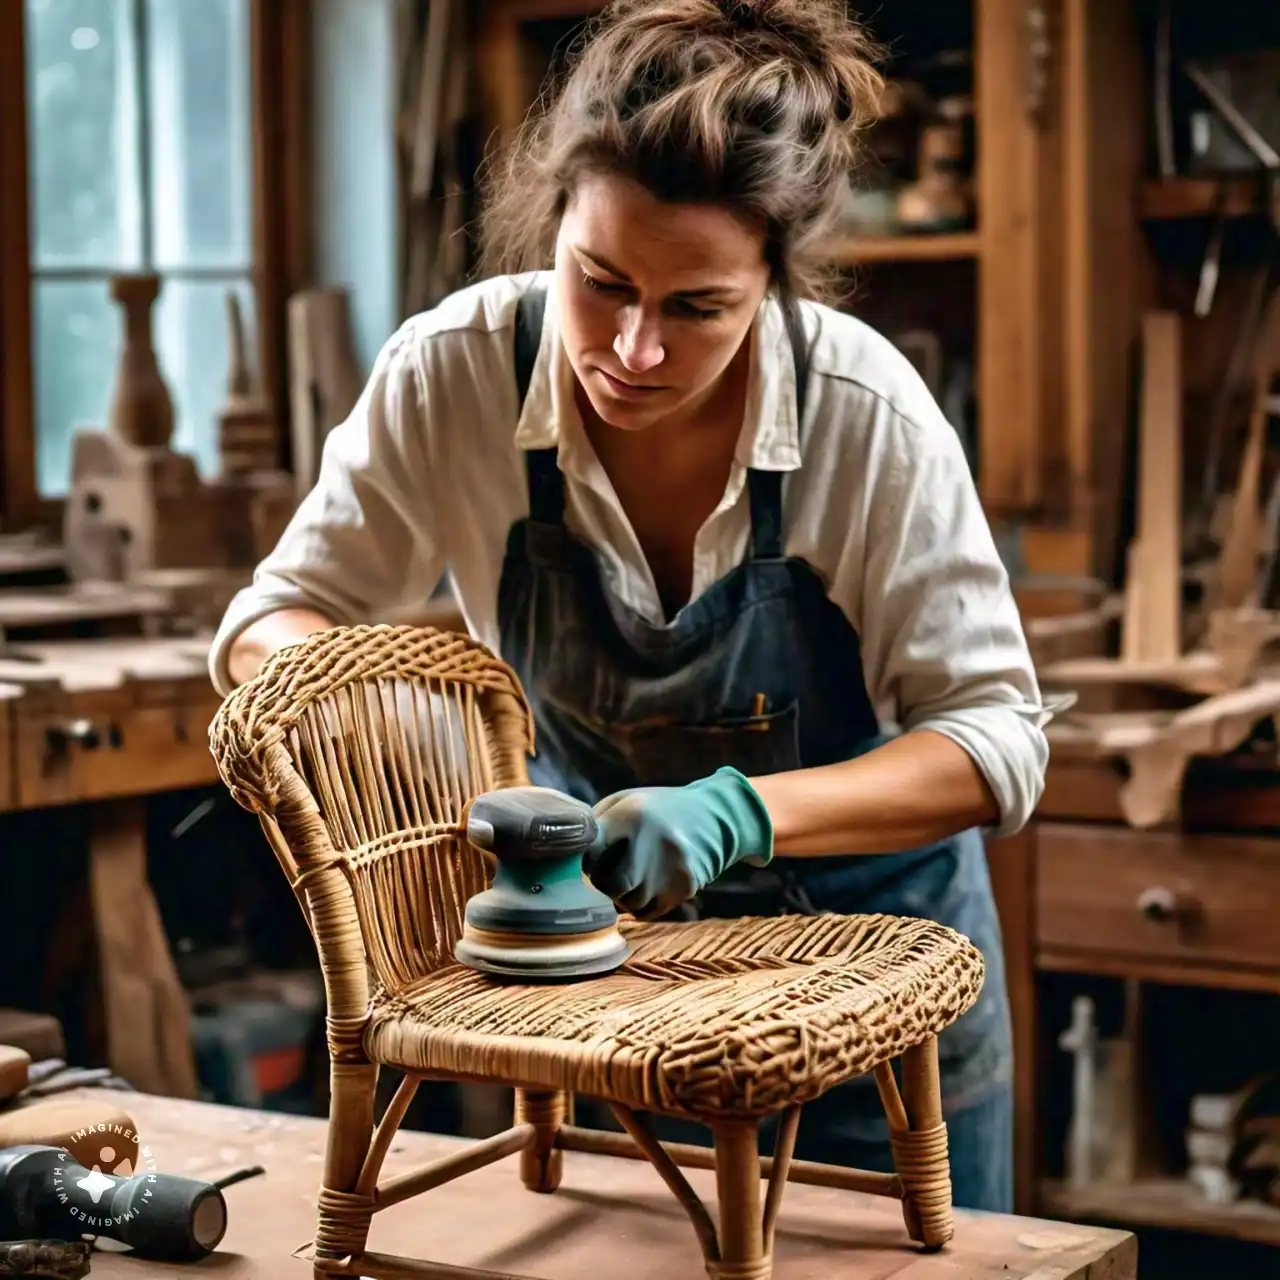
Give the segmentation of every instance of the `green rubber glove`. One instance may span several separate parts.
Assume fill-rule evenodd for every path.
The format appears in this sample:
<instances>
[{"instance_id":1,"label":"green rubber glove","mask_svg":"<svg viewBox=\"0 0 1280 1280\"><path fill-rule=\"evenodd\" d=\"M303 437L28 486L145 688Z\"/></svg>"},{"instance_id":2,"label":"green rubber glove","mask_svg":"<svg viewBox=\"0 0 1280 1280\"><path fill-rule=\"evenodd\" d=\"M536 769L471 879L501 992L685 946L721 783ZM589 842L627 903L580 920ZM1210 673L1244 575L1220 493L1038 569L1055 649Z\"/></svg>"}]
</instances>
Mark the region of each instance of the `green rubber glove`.
<instances>
[{"instance_id":1,"label":"green rubber glove","mask_svg":"<svg viewBox=\"0 0 1280 1280\"><path fill-rule=\"evenodd\" d=\"M620 791L600 801L593 809L600 826L599 851L589 859L587 870L593 884L638 919L653 919L675 909L738 862L748 858L754 865L767 865L773 854L773 826L764 805L744 775L727 766L708 777L682 787L647 787Z\"/></svg>"}]
</instances>

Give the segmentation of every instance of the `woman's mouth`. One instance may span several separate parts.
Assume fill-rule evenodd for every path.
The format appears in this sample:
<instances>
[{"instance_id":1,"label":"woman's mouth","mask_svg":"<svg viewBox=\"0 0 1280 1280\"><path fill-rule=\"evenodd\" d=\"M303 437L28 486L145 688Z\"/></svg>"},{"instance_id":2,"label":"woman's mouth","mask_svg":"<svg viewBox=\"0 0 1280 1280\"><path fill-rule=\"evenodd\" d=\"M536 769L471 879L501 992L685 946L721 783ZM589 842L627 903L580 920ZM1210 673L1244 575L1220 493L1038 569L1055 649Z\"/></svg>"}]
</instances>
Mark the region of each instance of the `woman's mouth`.
<instances>
[{"instance_id":1,"label":"woman's mouth","mask_svg":"<svg viewBox=\"0 0 1280 1280\"><path fill-rule=\"evenodd\" d=\"M597 368L596 372L600 375L608 391L617 397L631 400L644 399L667 389L661 386L648 386L629 383L615 377L604 370Z\"/></svg>"}]
</instances>

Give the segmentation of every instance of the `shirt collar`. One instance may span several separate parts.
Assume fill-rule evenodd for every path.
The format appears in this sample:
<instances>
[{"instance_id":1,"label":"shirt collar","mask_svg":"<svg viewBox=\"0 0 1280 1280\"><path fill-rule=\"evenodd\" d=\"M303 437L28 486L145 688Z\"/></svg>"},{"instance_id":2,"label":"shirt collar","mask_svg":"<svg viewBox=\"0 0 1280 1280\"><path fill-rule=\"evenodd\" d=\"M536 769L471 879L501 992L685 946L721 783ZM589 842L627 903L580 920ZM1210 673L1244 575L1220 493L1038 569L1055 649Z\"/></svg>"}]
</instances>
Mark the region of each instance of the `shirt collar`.
<instances>
[{"instance_id":1,"label":"shirt collar","mask_svg":"<svg viewBox=\"0 0 1280 1280\"><path fill-rule=\"evenodd\" d=\"M752 335L751 362L743 426L735 456L741 465L758 470L793 470L800 466L799 429L796 400L796 373L790 338L780 304L771 293L760 305ZM553 273L546 273L537 281L548 289L541 341L515 434L516 445L524 451L563 446L562 461L567 471L579 469L571 465L589 449L575 400L573 373L560 339L559 312Z\"/></svg>"}]
</instances>

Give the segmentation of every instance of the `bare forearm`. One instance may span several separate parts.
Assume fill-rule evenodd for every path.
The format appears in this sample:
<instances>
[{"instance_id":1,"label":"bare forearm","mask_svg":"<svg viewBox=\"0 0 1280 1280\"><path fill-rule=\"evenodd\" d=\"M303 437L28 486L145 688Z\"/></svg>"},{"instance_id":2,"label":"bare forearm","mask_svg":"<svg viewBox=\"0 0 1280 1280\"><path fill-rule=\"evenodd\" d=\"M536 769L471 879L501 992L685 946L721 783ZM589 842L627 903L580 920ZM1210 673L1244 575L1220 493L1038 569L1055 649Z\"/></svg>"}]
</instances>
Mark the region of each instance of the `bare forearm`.
<instances>
[{"instance_id":1,"label":"bare forearm","mask_svg":"<svg viewBox=\"0 0 1280 1280\"><path fill-rule=\"evenodd\" d=\"M298 642L315 632L332 628L334 622L317 612L305 609L287 609L268 614L248 626L231 646L227 661L228 672L236 685L242 684L253 677L267 659L279 649Z\"/></svg>"},{"instance_id":2,"label":"bare forearm","mask_svg":"<svg viewBox=\"0 0 1280 1280\"><path fill-rule=\"evenodd\" d=\"M998 802L968 752L944 735L924 730L907 733L852 761L749 780L768 810L774 829L774 852L779 855L806 856L895 852L931 843L973 826L993 825L999 818Z\"/></svg>"}]
</instances>

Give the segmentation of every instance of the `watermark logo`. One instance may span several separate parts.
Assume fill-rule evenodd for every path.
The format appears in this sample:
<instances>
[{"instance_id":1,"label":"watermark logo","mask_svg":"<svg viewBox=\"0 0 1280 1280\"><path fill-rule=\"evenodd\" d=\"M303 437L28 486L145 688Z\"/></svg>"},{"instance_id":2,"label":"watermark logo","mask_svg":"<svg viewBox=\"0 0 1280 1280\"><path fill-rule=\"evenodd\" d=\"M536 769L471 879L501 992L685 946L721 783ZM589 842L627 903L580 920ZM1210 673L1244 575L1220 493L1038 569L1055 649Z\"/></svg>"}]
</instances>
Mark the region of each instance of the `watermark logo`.
<instances>
[{"instance_id":1,"label":"watermark logo","mask_svg":"<svg viewBox=\"0 0 1280 1280\"><path fill-rule=\"evenodd\" d=\"M75 1220L83 1234L100 1234L111 1236L143 1214L153 1197L157 1171L156 1161L149 1147L139 1144L136 1133L121 1124L101 1123L84 1127L73 1134L69 1145L81 1153L96 1152L88 1167L81 1165L69 1151L63 1150L53 1174L54 1190L59 1202ZM130 1154L136 1150L136 1166Z\"/></svg>"}]
</instances>

